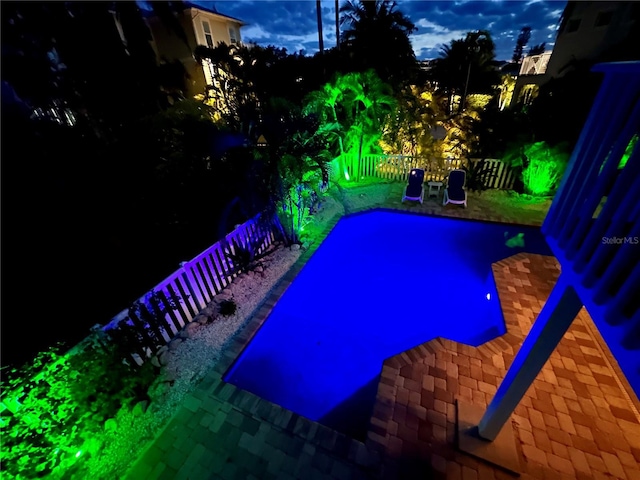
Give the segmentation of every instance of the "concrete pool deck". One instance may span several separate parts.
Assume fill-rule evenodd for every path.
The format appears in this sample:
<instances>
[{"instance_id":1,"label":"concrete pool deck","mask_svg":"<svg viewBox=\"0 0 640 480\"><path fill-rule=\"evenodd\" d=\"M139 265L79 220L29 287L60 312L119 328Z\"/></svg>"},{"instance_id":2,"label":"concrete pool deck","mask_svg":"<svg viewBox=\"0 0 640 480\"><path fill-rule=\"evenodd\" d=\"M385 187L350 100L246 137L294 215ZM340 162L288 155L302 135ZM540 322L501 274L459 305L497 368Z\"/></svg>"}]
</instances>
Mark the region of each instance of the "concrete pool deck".
<instances>
[{"instance_id":1,"label":"concrete pool deck","mask_svg":"<svg viewBox=\"0 0 640 480\"><path fill-rule=\"evenodd\" d=\"M360 442L223 382L221 377L267 317L276 302L318 245L316 241L281 281L220 361L187 397L181 408L132 466L125 479L303 479L426 478L501 479L513 476L455 450L455 400L486 407L557 278L559 268L554 258L523 253L494 264L494 272L508 333L476 349L443 339L435 339L385 361L366 442ZM634 403L628 396L625 383L589 316L583 309L513 414L512 419L523 479L600 478L640 479L640 423ZM433 199L421 205L399 205L403 185L390 185L385 199L370 205L437 215L539 225L545 216L538 211L504 213L500 208L486 208L481 199L470 196L468 210L452 205L442 207ZM326 235L337 222L336 218L319 237Z\"/></svg>"}]
</instances>

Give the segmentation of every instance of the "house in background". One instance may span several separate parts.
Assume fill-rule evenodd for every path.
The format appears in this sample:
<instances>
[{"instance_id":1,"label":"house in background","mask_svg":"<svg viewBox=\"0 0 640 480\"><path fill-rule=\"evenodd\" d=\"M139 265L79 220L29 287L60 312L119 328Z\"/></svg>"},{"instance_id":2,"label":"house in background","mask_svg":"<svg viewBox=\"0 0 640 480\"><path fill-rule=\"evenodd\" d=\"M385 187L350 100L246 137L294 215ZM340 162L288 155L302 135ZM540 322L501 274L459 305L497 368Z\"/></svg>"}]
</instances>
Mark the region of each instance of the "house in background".
<instances>
[{"instance_id":1,"label":"house in background","mask_svg":"<svg viewBox=\"0 0 640 480\"><path fill-rule=\"evenodd\" d=\"M217 77L216 69L210 60L197 61L193 53L198 45L213 48L221 42L232 45L241 43L240 28L246 24L240 20L220 13L213 7L207 8L188 2L182 2L184 9L173 13L184 33L184 37L178 32L170 28L157 16L149 16L147 20L153 39L153 44L159 63L171 64L178 61L184 66L187 77L185 84L187 96L192 97L199 95L207 96L209 87L214 85Z\"/></svg>"},{"instance_id":2,"label":"house in background","mask_svg":"<svg viewBox=\"0 0 640 480\"><path fill-rule=\"evenodd\" d=\"M637 38L633 33L637 31L640 17L640 2L616 1L569 1L563 12L553 51L525 57L522 62L513 95L511 105L518 103L528 104L535 98L540 86L545 84L553 78L561 77L570 69L571 65L580 62L587 62L592 65L603 61L640 60L640 49L636 46L638 53L629 55Z\"/></svg>"}]
</instances>

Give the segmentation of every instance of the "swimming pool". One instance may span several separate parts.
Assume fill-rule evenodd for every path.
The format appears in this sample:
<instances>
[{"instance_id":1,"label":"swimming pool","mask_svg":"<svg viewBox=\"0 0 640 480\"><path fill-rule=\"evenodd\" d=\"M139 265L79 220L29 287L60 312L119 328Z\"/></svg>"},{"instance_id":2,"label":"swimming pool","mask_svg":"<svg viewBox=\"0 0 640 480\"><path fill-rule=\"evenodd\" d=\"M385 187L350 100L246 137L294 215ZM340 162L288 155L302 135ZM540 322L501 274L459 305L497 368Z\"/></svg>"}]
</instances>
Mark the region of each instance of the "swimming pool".
<instances>
[{"instance_id":1,"label":"swimming pool","mask_svg":"<svg viewBox=\"0 0 640 480\"><path fill-rule=\"evenodd\" d=\"M224 380L315 421L360 439L365 435L375 399L382 363L386 359L439 336L476 346L506 332L491 269L491 263L523 251L552 255L539 228L507 225L385 211L374 211L341 219L284 293L262 326L225 375Z\"/></svg>"}]
</instances>

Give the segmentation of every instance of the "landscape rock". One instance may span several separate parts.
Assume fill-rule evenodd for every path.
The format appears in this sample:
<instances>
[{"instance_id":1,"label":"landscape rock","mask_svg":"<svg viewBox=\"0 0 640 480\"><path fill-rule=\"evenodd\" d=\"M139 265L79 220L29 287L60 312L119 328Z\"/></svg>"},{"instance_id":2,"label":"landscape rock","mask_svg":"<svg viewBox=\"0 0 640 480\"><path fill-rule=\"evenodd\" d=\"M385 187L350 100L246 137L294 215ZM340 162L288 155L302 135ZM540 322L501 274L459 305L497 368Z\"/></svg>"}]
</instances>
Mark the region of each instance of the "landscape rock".
<instances>
[{"instance_id":1,"label":"landscape rock","mask_svg":"<svg viewBox=\"0 0 640 480\"><path fill-rule=\"evenodd\" d=\"M234 297L228 293L222 293L217 295L213 298L213 302L219 304L225 301L231 300ZM228 288L224 290L226 291L225 292L229 289Z\"/></svg>"},{"instance_id":2,"label":"landscape rock","mask_svg":"<svg viewBox=\"0 0 640 480\"><path fill-rule=\"evenodd\" d=\"M164 367L161 372L161 376L162 382L172 384L175 382L176 378L176 372L172 369L170 369L166 367Z\"/></svg>"},{"instance_id":3,"label":"landscape rock","mask_svg":"<svg viewBox=\"0 0 640 480\"><path fill-rule=\"evenodd\" d=\"M184 339L185 338L192 338L195 333L201 328L201 325L197 322L192 322L188 324L187 324L184 329L183 331L185 335Z\"/></svg>"},{"instance_id":4,"label":"landscape rock","mask_svg":"<svg viewBox=\"0 0 640 480\"><path fill-rule=\"evenodd\" d=\"M171 351L175 351L183 341L183 339L178 337L172 340L169 345L169 350Z\"/></svg>"},{"instance_id":5,"label":"landscape rock","mask_svg":"<svg viewBox=\"0 0 640 480\"><path fill-rule=\"evenodd\" d=\"M159 354L157 357L159 362L161 366L165 366L169 364L171 360L171 354L169 350L167 349Z\"/></svg>"},{"instance_id":6,"label":"landscape rock","mask_svg":"<svg viewBox=\"0 0 640 480\"><path fill-rule=\"evenodd\" d=\"M214 296L214 299L199 313L208 317L213 318L217 315L218 311L218 307Z\"/></svg>"}]
</instances>

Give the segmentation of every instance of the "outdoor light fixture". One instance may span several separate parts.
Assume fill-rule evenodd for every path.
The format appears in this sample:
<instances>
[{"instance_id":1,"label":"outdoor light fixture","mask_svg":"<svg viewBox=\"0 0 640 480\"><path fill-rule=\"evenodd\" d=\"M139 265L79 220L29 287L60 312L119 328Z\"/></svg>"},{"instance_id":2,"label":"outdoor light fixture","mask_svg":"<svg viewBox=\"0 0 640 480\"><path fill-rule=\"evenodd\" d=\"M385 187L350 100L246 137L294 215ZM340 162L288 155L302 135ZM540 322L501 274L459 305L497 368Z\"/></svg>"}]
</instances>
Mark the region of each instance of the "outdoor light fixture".
<instances>
[{"instance_id":1,"label":"outdoor light fixture","mask_svg":"<svg viewBox=\"0 0 640 480\"><path fill-rule=\"evenodd\" d=\"M264 147L268 146L268 144L266 138L261 134L257 140L257 146L260 147Z\"/></svg>"}]
</instances>

